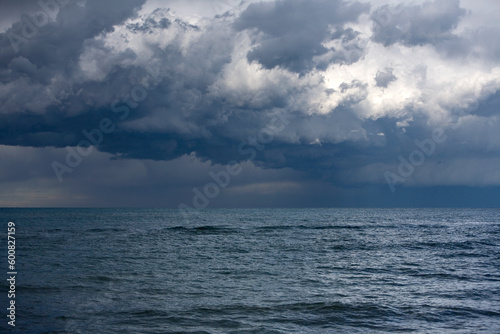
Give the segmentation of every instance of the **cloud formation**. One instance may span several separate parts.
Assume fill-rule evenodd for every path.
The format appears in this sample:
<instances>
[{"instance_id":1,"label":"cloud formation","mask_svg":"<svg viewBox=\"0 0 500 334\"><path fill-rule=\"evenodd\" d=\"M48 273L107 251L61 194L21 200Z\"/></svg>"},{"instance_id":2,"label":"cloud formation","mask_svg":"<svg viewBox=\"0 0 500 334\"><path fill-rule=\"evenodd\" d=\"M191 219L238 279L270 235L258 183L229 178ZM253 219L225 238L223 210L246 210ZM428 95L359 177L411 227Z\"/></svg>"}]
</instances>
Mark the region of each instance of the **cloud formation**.
<instances>
[{"instance_id":1,"label":"cloud formation","mask_svg":"<svg viewBox=\"0 0 500 334\"><path fill-rule=\"evenodd\" d=\"M309 177L337 187L386 186L385 171L397 172L402 157L407 160L417 147L415 141L429 139L436 128L443 129L447 139L402 183L406 186L500 186L500 176L493 172L499 163L492 157L500 152L499 124L500 80L498 26L465 25L464 20L475 13L460 2L439 0L408 4L334 0L250 1L223 7L220 15L181 15L173 8L150 1L129 0L120 2L71 1L46 14L48 19L43 25L37 6L17 8L12 3L9 13L26 13L0 35L0 145L53 150L64 157L65 147L75 147L83 142L93 146L94 153L121 161L187 161L185 157L195 157L199 163L226 165L230 161L244 162L252 157L252 165L262 171L294 170L305 185ZM257 137L276 117L287 119L286 127L263 144ZM110 132L97 133L104 121ZM246 191L265 189L247 185ZM480 169L485 177L476 176Z\"/></svg>"}]
</instances>

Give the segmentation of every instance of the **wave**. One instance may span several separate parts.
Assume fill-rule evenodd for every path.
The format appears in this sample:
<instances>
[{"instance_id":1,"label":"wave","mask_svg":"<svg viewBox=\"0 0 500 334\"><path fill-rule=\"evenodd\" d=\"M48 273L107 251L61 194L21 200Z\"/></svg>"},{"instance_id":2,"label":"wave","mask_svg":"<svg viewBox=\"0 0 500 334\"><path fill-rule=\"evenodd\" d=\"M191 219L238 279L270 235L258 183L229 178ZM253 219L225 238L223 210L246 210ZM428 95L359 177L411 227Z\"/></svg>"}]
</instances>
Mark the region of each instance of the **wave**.
<instances>
[{"instance_id":1,"label":"wave","mask_svg":"<svg viewBox=\"0 0 500 334\"><path fill-rule=\"evenodd\" d=\"M179 226L172 227L166 228L166 230L171 231L199 234L218 234L237 233L238 229L237 228L233 228L213 226L206 225L206 226L191 227Z\"/></svg>"}]
</instances>

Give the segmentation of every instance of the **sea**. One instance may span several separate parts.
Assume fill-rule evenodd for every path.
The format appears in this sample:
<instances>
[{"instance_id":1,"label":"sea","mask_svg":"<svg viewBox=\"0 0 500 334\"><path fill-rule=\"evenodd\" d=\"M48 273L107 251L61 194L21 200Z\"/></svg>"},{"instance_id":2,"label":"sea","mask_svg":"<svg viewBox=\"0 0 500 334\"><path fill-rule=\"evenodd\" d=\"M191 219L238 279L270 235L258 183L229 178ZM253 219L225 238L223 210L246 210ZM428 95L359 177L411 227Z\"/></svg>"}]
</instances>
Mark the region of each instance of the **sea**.
<instances>
[{"instance_id":1,"label":"sea","mask_svg":"<svg viewBox=\"0 0 500 334\"><path fill-rule=\"evenodd\" d=\"M173 209L15 209L0 209L2 276L0 333L11 333L310 333L500 333L500 209L494 209L209 209L186 213ZM9 301L7 230L9 221L15 223L15 327L8 324Z\"/></svg>"}]
</instances>

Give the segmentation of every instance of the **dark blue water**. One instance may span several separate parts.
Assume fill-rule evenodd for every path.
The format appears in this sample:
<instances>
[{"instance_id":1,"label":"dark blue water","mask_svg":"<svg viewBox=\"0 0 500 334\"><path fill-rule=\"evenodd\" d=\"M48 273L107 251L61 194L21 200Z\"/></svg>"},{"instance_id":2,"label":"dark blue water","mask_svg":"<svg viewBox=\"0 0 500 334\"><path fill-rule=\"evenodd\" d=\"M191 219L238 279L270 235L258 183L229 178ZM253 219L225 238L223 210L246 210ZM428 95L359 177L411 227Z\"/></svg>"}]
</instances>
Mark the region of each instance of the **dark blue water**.
<instances>
[{"instance_id":1,"label":"dark blue water","mask_svg":"<svg viewBox=\"0 0 500 334\"><path fill-rule=\"evenodd\" d=\"M2 311L0 330L23 333L388 333L500 333L500 209L269 209L205 210L188 216L188 221L175 210L55 209L0 209L0 223L6 237L7 221L16 222L17 262L16 329L7 327L6 311ZM7 307L7 283L2 279L1 310ZM5 236L3 243L2 276L7 272L7 245Z\"/></svg>"}]
</instances>

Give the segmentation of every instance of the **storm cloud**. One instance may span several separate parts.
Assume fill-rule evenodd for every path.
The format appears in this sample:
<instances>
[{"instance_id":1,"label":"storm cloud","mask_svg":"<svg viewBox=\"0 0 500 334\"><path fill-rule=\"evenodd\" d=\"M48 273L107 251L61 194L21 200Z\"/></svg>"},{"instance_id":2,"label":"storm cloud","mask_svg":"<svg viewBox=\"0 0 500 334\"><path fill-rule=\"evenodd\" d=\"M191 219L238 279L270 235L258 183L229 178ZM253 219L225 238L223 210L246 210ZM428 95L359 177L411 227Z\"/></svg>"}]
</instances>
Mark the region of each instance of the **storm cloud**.
<instances>
[{"instance_id":1,"label":"storm cloud","mask_svg":"<svg viewBox=\"0 0 500 334\"><path fill-rule=\"evenodd\" d=\"M285 197L297 205L352 205L359 194L360 203L375 203L370 198L373 189L387 195L387 203L408 203L412 190L439 187L496 187L500 185L496 155L500 152L499 95L500 81L498 25L481 25L474 8L458 1L426 1L409 5L392 2L304 0L235 2L213 7L217 13L194 9L189 16L180 3L130 0L47 2L20 7L10 1L5 15L19 17L0 34L0 154L4 155L0 179L11 189L16 185L37 184L37 188L61 194L77 188L90 175L101 180L103 173L118 180L108 187L126 189L127 193L146 193L158 184L183 196L169 195L165 205L176 206L179 197L189 201L192 188L207 182L208 172L238 161L248 171L227 188L225 193L241 193L241 201L232 202L230 196L222 194L216 205L242 205L247 194L253 203L261 203L267 193L284 195L277 205L283 205ZM27 154L32 165L43 165L42 171L32 172L4 162L18 157ZM87 198L99 197L99 184L81 189L82 204L97 205ZM321 192L347 200L304 200L305 196ZM69 167L60 184L53 171L53 161ZM81 156L82 167L68 166L67 153L75 151ZM391 191L397 188L408 202L395 200ZM445 139L430 143L437 128ZM408 164L409 173L401 173L401 164ZM293 200L283 194L295 193Z\"/></svg>"}]
</instances>

